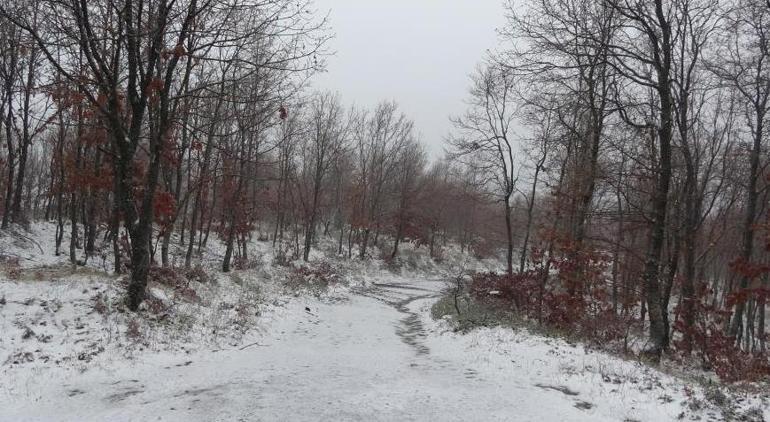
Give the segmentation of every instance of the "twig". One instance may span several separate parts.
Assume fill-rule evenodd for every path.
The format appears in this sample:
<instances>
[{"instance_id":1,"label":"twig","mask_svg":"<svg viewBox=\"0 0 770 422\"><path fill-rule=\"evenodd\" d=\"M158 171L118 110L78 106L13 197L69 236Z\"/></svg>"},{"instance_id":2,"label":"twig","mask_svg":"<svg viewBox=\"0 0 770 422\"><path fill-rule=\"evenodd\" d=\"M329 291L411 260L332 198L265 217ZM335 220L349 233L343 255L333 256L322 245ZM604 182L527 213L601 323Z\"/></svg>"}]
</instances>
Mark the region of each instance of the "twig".
<instances>
[{"instance_id":1,"label":"twig","mask_svg":"<svg viewBox=\"0 0 770 422\"><path fill-rule=\"evenodd\" d=\"M254 346L267 347L267 345L263 345L258 343L259 342L255 342L244 346L240 348L239 349L239 350L243 350L250 347Z\"/></svg>"}]
</instances>

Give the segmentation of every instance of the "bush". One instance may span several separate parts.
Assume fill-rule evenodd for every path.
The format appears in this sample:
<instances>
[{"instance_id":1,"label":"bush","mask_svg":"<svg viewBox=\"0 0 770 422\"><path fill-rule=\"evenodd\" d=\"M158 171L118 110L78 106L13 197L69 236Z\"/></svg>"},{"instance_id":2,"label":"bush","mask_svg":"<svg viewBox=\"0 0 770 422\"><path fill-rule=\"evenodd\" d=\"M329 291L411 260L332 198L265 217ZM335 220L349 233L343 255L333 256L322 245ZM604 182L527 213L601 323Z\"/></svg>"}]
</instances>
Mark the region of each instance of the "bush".
<instances>
[{"instance_id":1,"label":"bush","mask_svg":"<svg viewBox=\"0 0 770 422\"><path fill-rule=\"evenodd\" d=\"M276 254L273 259L272 264L276 266L287 267L290 265L292 260L286 252L279 248L279 250Z\"/></svg>"},{"instance_id":2,"label":"bush","mask_svg":"<svg viewBox=\"0 0 770 422\"><path fill-rule=\"evenodd\" d=\"M142 337L140 329L140 323L135 319L130 319L127 325L126 336L130 339L136 341Z\"/></svg>"},{"instance_id":3,"label":"bush","mask_svg":"<svg viewBox=\"0 0 770 422\"><path fill-rule=\"evenodd\" d=\"M258 254L251 259L243 257L238 257L234 259L234 263L233 265L235 269L242 270L249 270L258 269L262 267L262 255Z\"/></svg>"},{"instance_id":4,"label":"bush","mask_svg":"<svg viewBox=\"0 0 770 422\"><path fill-rule=\"evenodd\" d=\"M764 353L750 353L741 349L736 343L736 338L725 334L723 326L730 320L731 312L717 307L710 303L708 298L712 292L707 291L704 286L694 304L694 325L688 329L680 317L676 320L673 327L675 332L681 333L682 337L672 343L675 349L683 357L689 356L691 352L695 352L701 359L705 367L713 370L721 380L726 382L747 381L759 381L770 376L770 356ZM690 344L686 344L683 339L686 333L691 340Z\"/></svg>"},{"instance_id":5,"label":"bush","mask_svg":"<svg viewBox=\"0 0 770 422\"><path fill-rule=\"evenodd\" d=\"M93 303L93 310L98 314L103 316L108 313L109 309L103 294L99 293L91 299Z\"/></svg>"},{"instance_id":6,"label":"bush","mask_svg":"<svg viewBox=\"0 0 770 422\"><path fill-rule=\"evenodd\" d=\"M615 311L606 287L610 281L605 279L607 259L598 254L577 256L568 252L562 254L565 258L553 259L547 278L545 266L536 264L534 269L513 275L489 273L473 274L469 290L472 298L493 308L514 313L521 318L538 321L543 327L574 336L604 348L627 352L627 340L630 330L639 323L632 312L619 314ZM701 291L694 310L695 320L692 327L686 329L678 309L673 313L679 317L673 324L674 333L683 334L675 337L672 350L684 358L695 352L700 356L705 368L713 370L720 379L726 382L745 381L758 381L770 377L770 357L764 353L752 353L742 350L734 338L725 334L724 326L732 313L709 303L710 292ZM683 344L685 336L691 339L690 344Z\"/></svg>"},{"instance_id":7,"label":"bush","mask_svg":"<svg viewBox=\"0 0 770 422\"><path fill-rule=\"evenodd\" d=\"M626 352L626 341L629 331L635 322L634 317L616 314L606 289L608 282L605 278L606 258L597 254L573 254L565 253L563 258L553 259L547 269L536 254L534 268L524 272L511 274L482 273L471 276L470 294L474 299L497 309L514 313L522 318L536 321L546 328L574 336L604 347L611 346Z\"/></svg>"},{"instance_id":8,"label":"bush","mask_svg":"<svg viewBox=\"0 0 770 422\"><path fill-rule=\"evenodd\" d=\"M287 286L294 290L300 290L305 289L317 292L326 291L328 287L341 282L342 278L333 268L328 262L322 262L312 267L308 266L302 266L294 269L289 275L286 282Z\"/></svg>"},{"instance_id":9,"label":"bush","mask_svg":"<svg viewBox=\"0 0 770 422\"><path fill-rule=\"evenodd\" d=\"M431 316L435 319L443 319L450 316L454 323L454 330L458 332L466 332L478 327L501 326L513 326L515 322L512 314L501 309L489 307L465 294L447 294L440 299L431 307Z\"/></svg>"},{"instance_id":10,"label":"bush","mask_svg":"<svg viewBox=\"0 0 770 422\"><path fill-rule=\"evenodd\" d=\"M190 268L185 271L185 275L186 279L191 281L195 281L202 284L205 284L211 281L211 277L209 275L201 265L197 265Z\"/></svg>"},{"instance_id":11,"label":"bush","mask_svg":"<svg viewBox=\"0 0 770 422\"><path fill-rule=\"evenodd\" d=\"M188 301L195 302L200 300L195 290L190 285L191 279L188 278L186 273L179 269L171 267L152 267L149 272L149 280L171 288L181 297Z\"/></svg>"},{"instance_id":12,"label":"bush","mask_svg":"<svg viewBox=\"0 0 770 422\"><path fill-rule=\"evenodd\" d=\"M706 347L704 351L704 355L716 374L722 381L729 382L743 381L754 382L760 381L770 376L770 361L767 355L763 354L752 354L741 350L734 345L734 338L725 335L718 331L711 335Z\"/></svg>"},{"instance_id":13,"label":"bush","mask_svg":"<svg viewBox=\"0 0 770 422\"><path fill-rule=\"evenodd\" d=\"M494 273L479 273L473 275L470 287L470 293L473 298L496 307L510 310L528 316L535 316L540 309L539 294L532 294L539 291L543 275L536 271L527 272L508 275L502 275Z\"/></svg>"},{"instance_id":14,"label":"bush","mask_svg":"<svg viewBox=\"0 0 770 422\"><path fill-rule=\"evenodd\" d=\"M12 280L17 280L21 277L22 271L20 263L18 257L0 257L0 262L3 266L7 277Z\"/></svg>"}]
</instances>

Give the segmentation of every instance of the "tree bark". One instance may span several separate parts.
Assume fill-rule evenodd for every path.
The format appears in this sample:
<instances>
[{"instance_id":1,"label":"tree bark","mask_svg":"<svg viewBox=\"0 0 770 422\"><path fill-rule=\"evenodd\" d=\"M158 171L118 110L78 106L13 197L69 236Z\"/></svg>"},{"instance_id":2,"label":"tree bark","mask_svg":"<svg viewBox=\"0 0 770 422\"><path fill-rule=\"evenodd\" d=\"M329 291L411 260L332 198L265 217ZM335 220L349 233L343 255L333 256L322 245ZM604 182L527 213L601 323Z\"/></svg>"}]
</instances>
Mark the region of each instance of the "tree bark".
<instances>
[{"instance_id":1,"label":"tree bark","mask_svg":"<svg viewBox=\"0 0 770 422\"><path fill-rule=\"evenodd\" d=\"M756 110L757 119L754 134L753 145L750 156L750 171L747 190L747 200L742 230L742 238L740 255L740 259L747 264L751 263L754 246L754 226L757 212L759 193L757 189L762 148L763 126L765 116L763 109L758 107ZM729 329L729 334L736 337L736 343L740 345L740 337L746 303L743 301L739 301L736 305L732 320ZM741 291L747 289L749 284L750 279L746 274L740 275L739 288Z\"/></svg>"},{"instance_id":2,"label":"tree bark","mask_svg":"<svg viewBox=\"0 0 770 422\"><path fill-rule=\"evenodd\" d=\"M513 241L512 224L511 217L512 211L510 201L510 194L507 194L504 200L504 209L505 215L506 235L507 246L506 257L506 270L508 275L513 275L513 252L514 248Z\"/></svg>"}]
</instances>

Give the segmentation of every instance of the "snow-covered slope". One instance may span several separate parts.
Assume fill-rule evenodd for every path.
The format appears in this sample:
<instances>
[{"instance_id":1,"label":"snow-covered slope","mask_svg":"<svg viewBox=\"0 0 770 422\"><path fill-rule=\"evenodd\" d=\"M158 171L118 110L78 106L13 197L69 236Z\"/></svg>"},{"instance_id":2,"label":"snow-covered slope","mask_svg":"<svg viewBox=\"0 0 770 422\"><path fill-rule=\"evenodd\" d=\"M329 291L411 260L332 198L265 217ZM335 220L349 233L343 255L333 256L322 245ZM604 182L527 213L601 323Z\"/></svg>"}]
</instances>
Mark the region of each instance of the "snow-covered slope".
<instances>
[{"instance_id":1,"label":"snow-covered slope","mask_svg":"<svg viewBox=\"0 0 770 422\"><path fill-rule=\"evenodd\" d=\"M348 300L327 300L302 296L264 311L260 324L264 331L254 331L237 343L192 351L157 351L135 354L131 360L115 355L79 367L50 365L45 367L3 366L0 394L0 420L52 420L71 421L95 420L252 421L432 421L659 421L683 419L724 420L720 409L704 401L704 391L645 367L555 340L501 328L472 331L467 337L451 333L443 323L430 320L429 307L443 285L438 281L383 277L364 287L355 288ZM767 403L747 398L736 411L744 413L752 407L755 417L768 416Z\"/></svg>"},{"instance_id":2,"label":"snow-covered slope","mask_svg":"<svg viewBox=\"0 0 770 422\"><path fill-rule=\"evenodd\" d=\"M494 264L461 260L459 252L447 265L434 264L409 248L400 271L388 272L380 261L335 261L347 282L318 295L285 290L281 282L292 269L272 266L267 246L255 247L262 265L228 275L215 275L206 282L191 281L198 299L193 300L172 287L156 283L151 286L152 295L164 306L137 316L124 311L119 303L124 288L118 279L93 267L74 269L54 258L29 255L12 279L0 272L0 361L0 421L239 421L576 421L761 420L770 418L770 407L761 394L728 395L659 372L636 362L628 361L560 340L505 328L476 329L465 335L454 332L446 321L432 321L429 308L440 295L448 276L464 268ZM24 253L29 245L14 246ZM208 258L216 262L216 248Z\"/></svg>"}]
</instances>

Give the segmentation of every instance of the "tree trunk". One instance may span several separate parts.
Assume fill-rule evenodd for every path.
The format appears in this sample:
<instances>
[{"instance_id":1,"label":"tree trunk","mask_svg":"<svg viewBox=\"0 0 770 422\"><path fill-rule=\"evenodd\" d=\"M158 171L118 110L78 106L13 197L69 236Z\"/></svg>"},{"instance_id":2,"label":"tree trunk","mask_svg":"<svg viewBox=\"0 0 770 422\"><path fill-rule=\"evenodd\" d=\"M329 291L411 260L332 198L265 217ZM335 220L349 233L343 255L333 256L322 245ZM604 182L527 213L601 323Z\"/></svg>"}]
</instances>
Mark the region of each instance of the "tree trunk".
<instances>
[{"instance_id":1,"label":"tree trunk","mask_svg":"<svg viewBox=\"0 0 770 422\"><path fill-rule=\"evenodd\" d=\"M159 178L161 159L161 152L163 140L156 138L150 148L154 148L144 186L144 190L139 215L137 216L131 181L133 171L132 158L126 159L122 157L134 157L133 151L128 152L124 150L117 164L118 170L116 174L119 179L119 196L121 200L121 207L131 240L131 277L128 289L128 306L130 310L137 311L144 299L151 262L151 255L150 244L152 237L153 224L154 198ZM164 129L158 133L165 133Z\"/></svg>"},{"instance_id":2,"label":"tree trunk","mask_svg":"<svg viewBox=\"0 0 770 422\"><path fill-rule=\"evenodd\" d=\"M662 0L655 0L656 21L660 29L660 45L655 45L656 67L657 78L656 89L658 95L660 126L658 130L659 158L656 184L652 200L652 223L650 239L646 254L644 270L642 278L647 301L650 324L649 333L651 346L648 352L656 361L660 359L662 353L667 346L667 332L664 313L668 311L662 307L663 301L659 280L660 261L665 239L666 220L672 168L672 157L671 144L673 132L673 105L670 80L672 64L671 28L664 11ZM657 36L652 32L647 35L652 39Z\"/></svg>"},{"instance_id":3,"label":"tree trunk","mask_svg":"<svg viewBox=\"0 0 770 422\"><path fill-rule=\"evenodd\" d=\"M621 247L624 237L624 217L622 197L619 187L616 193L618 220L617 238L613 249L612 278L612 297L613 311L616 316L618 313L618 280L620 261L619 263ZM622 174L622 165L620 173ZM620 178L619 180L619 185L620 187Z\"/></svg>"},{"instance_id":4,"label":"tree trunk","mask_svg":"<svg viewBox=\"0 0 770 422\"><path fill-rule=\"evenodd\" d=\"M685 218L683 230L684 232L684 250L683 261L684 265L681 292L682 305L681 310L681 315L683 326L682 335L683 351L688 354L691 349L692 343L692 328L694 324L695 312L696 290L695 284L696 270L696 247L699 215L700 215L694 177L688 177L687 185L685 195Z\"/></svg>"},{"instance_id":5,"label":"tree trunk","mask_svg":"<svg viewBox=\"0 0 770 422\"><path fill-rule=\"evenodd\" d=\"M31 102L33 91L37 57L37 52L33 49L28 58L28 63L26 79L24 87L24 96L22 114L22 136L19 148L19 154L18 169L15 181L16 185L11 212L11 217L13 221L19 222L22 218L21 212L22 206L23 193L28 155L28 150L32 140L30 130L30 124Z\"/></svg>"},{"instance_id":6,"label":"tree trunk","mask_svg":"<svg viewBox=\"0 0 770 422\"><path fill-rule=\"evenodd\" d=\"M364 259L366 255L367 245L368 245L370 233L370 229L368 227L364 229L363 239L362 237L360 248L360 253L359 255L360 259Z\"/></svg>"},{"instance_id":7,"label":"tree trunk","mask_svg":"<svg viewBox=\"0 0 770 422\"><path fill-rule=\"evenodd\" d=\"M656 188L652 199L653 213L651 232L642 279L647 302L648 314L650 323L649 336L651 344L648 352L655 360L659 360L662 352L666 348L667 332L664 313L668 311L662 307L663 301L663 295L660 288L659 276L660 260L665 238L666 216L671 175L671 134L672 136L670 95L667 88L661 94L661 111L662 125L658 135L660 154ZM668 87L668 81L664 85Z\"/></svg>"},{"instance_id":8,"label":"tree trunk","mask_svg":"<svg viewBox=\"0 0 770 422\"><path fill-rule=\"evenodd\" d=\"M513 241L511 213L512 211L510 203L510 195L506 195L504 202L505 212L506 236L507 243L506 264L507 275L513 275L513 248L514 250Z\"/></svg>"},{"instance_id":9,"label":"tree trunk","mask_svg":"<svg viewBox=\"0 0 770 422\"><path fill-rule=\"evenodd\" d=\"M171 227L165 227L164 230L161 242L161 265L165 268L169 266L169 250L170 244L173 228Z\"/></svg>"},{"instance_id":10,"label":"tree trunk","mask_svg":"<svg viewBox=\"0 0 770 422\"><path fill-rule=\"evenodd\" d=\"M189 232L189 241L187 245L187 249L185 257L185 268L190 268L196 237L196 231L198 223L199 208L200 198L201 195L200 190L196 193L196 197L192 212L190 225Z\"/></svg>"},{"instance_id":11,"label":"tree trunk","mask_svg":"<svg viewBox=\"0 0 770 422\"><path fill-rule=\"evenodd\" d=\"M525 230L525 234L520 255L519 270L520 274L524 272L529 245L529 241L533 220L533 214L538 181L540 171L545 160L545 153L542 159L536 167L527 210L527 220Z\"/></svg>"},{"instance_id":12,"label":"tree trunk","mask_svg":"<svg viewBox=\"0 0 770 422\"><path fill-rule=\"evenodd\" d=\"M765 321L766 315L765 310L766 304L766 300L764 296L760 296L758 302L759 302L757 306L759 308L757 312L757 319L760 319L757 323L757 332L759 332L759 353L764 353L767 351L767 347L765 343L765 338L767 337L767 333L765 331ZM765 280L763 284L765 289L767 288L767 280Z\"/></svg>"},{"instance_id":13,"label":"tree trunk","mask_svg":"<svg viewBox=\"0 0 770 422\"><path fill-rule=\"evenodd\" d=\"M78 200L78 196L77 187L72 186L72 191L70 197L70 208L71 234L69 252L70 261L73 265L77 265L76 251L78 240L78 226L77 222ZM75 172L79 174L82 162L83 148L82 144L83 132L83 119L80 107L78 107L77 116L77 124L76 145Z\"/></svg>"},{"instance_id":14,"label":"tree trunk","mask_svg":"<svg viewBox=\"0 0 770 422\"><path fill-rule=\"evenodd\" d=\"M13 129L12 131L13 119L12 86L6 83L6 89L7 113L5 117L5 134L8 153L7 159L8 165L8 174L6 184L6 191L4 205L4 210L2 222L2 229L7 229L10 221L12 206L13 191L15 174L15 159L16 155L13 140ZM9 81L12 84L13 80Z\"/></svg>"},{"instance_id":15,"label":"tree trunk","mask_svg":"<svg viewBox=\"0 0 770 422\"><path fill-rule=\"evenodd\" d=\"M319 201L321 179L318 171L317 173L312 202L311 214L306 229L304 246L303 257L304 262L308 262L314 234L315 234L315 228L317 216L318 201Z\"/></svg>"},{"instance_id":16,"label":"tree trunk","mask_svg":"<svg viewBox=\"0 0 770 422\"><path fill-rule=\"evenodd\" d=\"M661 300L661 307L663 311L663 323L665 331L664 343L664 349L668 348L670 344L670 337L671 327L668 309L669 309L671 294L679 268L682 241L678 232L674 230L673 236L668 265L668 273L665 279L662 291Z\"/></svg>"},{"instance_id":17,"label":"tree trunk","mask_svg":"<svg viewBox=\"0 0 770 422\"><path fill-rule=\"evenodd\" d=\"M138 224L135 228L129 231L131 239L131 276L128 291L128 306L130 310L137 311L140 305L144 300L150 266L150 251L149 246L151 226L146 224Z\"/></svg>"},{"instance_id":18,"label":"tree trunk","mask_svg":"<svg viewBox=\"0 0 770 422\"><path fill-rule=\"evenodd\" d=\"M97 222L97 204L100 196L99 193L92 189L89 193L89 203L87 223L87 236L85 248L86 254L86 258L88 258L94 254L95 250L95 245ZM101 159L101 152L97 147L96 151L96 155L94 163L94 168L96 177L100 177Z\"/></svg>"},{"instance_id":19,"label":"tree trunk","mask_svg":"<svg viewBox=\"0 0 770 422\"><path fill-rule=\"evenodd\" d=\"M110 220L110 228L112 240L114 267L115 274L122 274L122 263L120 249L120 201L117 194L113 193L113 201L112 214ZM117 177L114 177L114 187L116 193L118 189L118 182Z\"/></svg>"},{"instance_id":20,"label":"tree trunk","mask_svg":"<svg viewBox=\"0 0 770 422\"><path fill-rule=\"evenodd\" d=\"M351 227L348 232L348 259L351 259L352 257L353 234L353 228Z\"/></svg>"},{"instance_id":21,"label":"tree trunk","mask_svg":"<svg viewBox=\"0 0 770 422\"><path fill-rule=\"evenodd\" d=\"M757 126L754 132L753 146L750 158L750 171L747 192L747 201L742 230L742 238L740 258L745 264L749 264L752 258L754 243L754 226L757 212L759 193L757 188L762 147L763 127L764 114L757 111ZM729 334L736 337L737 344L740 344L740 333L743 322L743 316L745 308L745 301L740 301L736 304L733 317L729 329ZM739 288L742 291L749 287L750 278L746 275L741 273L740 277Z\"/></svg>"},{"instance_id":22,"label":"tree trunk","mask_svg":"<svg viewBox=\"0 0 770 422\"><path fill-rule=\"evenodd\" d=\"M397 224L396 235L395 233L394 244L393 249L391 255L391 259L395 259L398 254L398 249L402 234L402 225L399 219L399 223Z\"/></svg>"},{"instance_id":23,"label":"tree trunk","mask_svg":"<svg viewBox=\"0 0 770 422\"><path fill-rule=\"evenodd\" d=\"M222 267L222 271L226 273L230 271L231 261L232 256L233 252L234 240L234 236L235 228L233 223L231 223L230 227L226 241L226 249L223 261Z\"/></svg>"}]
</instances>

